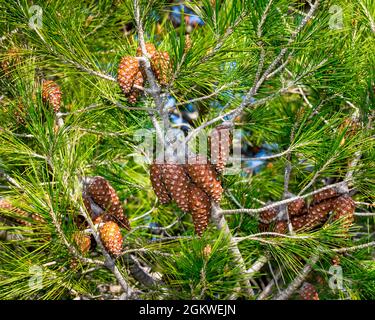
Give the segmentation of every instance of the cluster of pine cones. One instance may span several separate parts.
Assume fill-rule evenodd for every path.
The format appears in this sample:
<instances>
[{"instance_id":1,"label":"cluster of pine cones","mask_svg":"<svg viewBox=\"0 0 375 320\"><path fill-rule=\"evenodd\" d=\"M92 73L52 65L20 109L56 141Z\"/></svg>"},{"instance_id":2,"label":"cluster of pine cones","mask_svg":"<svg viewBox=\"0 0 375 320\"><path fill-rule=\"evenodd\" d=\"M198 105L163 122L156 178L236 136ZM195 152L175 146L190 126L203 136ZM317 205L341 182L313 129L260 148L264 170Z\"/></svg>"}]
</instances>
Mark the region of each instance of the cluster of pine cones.
<instances>
[{"instance_id":1,"label":"cluster of pine cones","mask_svg":"<svg viewBox=\"0 0 375 320\"><path fill-rule=\"evenodd\" d=\"M343 219L345 228L348 229L354 221L355 203L349 195L340 195L332 188L320 192L314 195L313 200L310 206L307 206L305 201L303 199L299 199L293 202L289 203L288 208L289 215L292 226L295 231L312 229L322 224L328 220L330 212L333 212L332 216L332 220ZM286 220L277 220L278 210L275 208L261 212L260 217L261 222L259 226L262 231L272 231L280 233L286 233L288 229Z\"/></svg>"},{"instance_id":2,"label":"cluster of pine cones","mask_svg":"<svg viewBox=\"0 0 375 320\"><path fill-rule=\"evenodd\" d=\"M137 48L137 57L127 56L122 57L118 69L118 75L117 77L119 85L127 98L129 103L135 104L141 91L134 86L142 87L147 78L144 63L139 61L138 57L142 57L142 51L140 47ZM150 58L151 67L154 74L160 85L167 86L171 73L172 67L170 58L168 52L163 51L159 52L152 43L146 43L146 50Z\"/></svg>"},{"instance_id":3,"label":"cluster of pine cones","mask_svg":"<svg viewBox=\"0 0 375 320\"><path fill-rule=\"evenodd\" d=\"M83 198L86 209L90 215L93 223L99 227L99 234L104 246L109 252L115 256L120 255L122 251L123 239L121 232L121 227L130 230L129 220L126 215L116 192L106 179L99 176L89 178L84 191ZM92 248L92 237L89 235L81 231L77 231L73 237L77 246L84 255ZM88 227L83 221L77 221L77 225L81 228Z\"/></svg>"},{"instance_id":4,"label":"cluster of pine cones","mask_svg":"<svg viewBox=\"0 0 375 320\"><path fill-rule=\"evenodd\" d=\"M219 180L214 166L203 156L195 156L189 158L186 164L172 163L152 163L150 167L150 177L154 191L162 204L167 204L173 200L183 212L191 212L196 232L200 237L208 225L211 209L211 201L219 203L222 195L223 189Z\"/></svg>"}]
</instances>

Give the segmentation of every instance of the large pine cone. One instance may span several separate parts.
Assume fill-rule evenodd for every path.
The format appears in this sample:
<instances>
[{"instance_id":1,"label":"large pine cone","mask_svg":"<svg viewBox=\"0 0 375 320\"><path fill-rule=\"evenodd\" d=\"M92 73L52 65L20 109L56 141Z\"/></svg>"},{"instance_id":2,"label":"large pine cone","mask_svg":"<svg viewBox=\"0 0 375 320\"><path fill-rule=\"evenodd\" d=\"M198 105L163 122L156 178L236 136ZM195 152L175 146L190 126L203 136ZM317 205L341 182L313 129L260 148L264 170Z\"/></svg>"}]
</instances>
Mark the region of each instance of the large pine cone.
<instances>
[{"instance_id":1,"label":"large pine cone","mask_svg":"<svg viewBox=\"0 0 375 320\"><path fill-rule=\"evenodd\" d=\"M170 203L171 199L167 190L164 184L163 179L162 173L163 169L163 164L158 164L154 162L150 167L150 177L153 189L160 202L160 203L165 204Z\"/></svg>"},{"instance_id":2,"label":"large pine cone","mask_svg":"<svg viewBox=\"0 0 375 320\"><path fill-rule=\"evenodd\" d=\"M110 218L114 218L118 223L119 221L120 226L130 230L130 226L129 221L127 217L124 213L124 211L120 201L115 191L108 181L102 177L96 175L89 184L87 188L88 195L92 198L94 202L102 208Z\"/></svg>"},{"instance_id":3,"label":"large pine cone","mask_svg":"<svg viewBox=\"0 0 375 320\"><path fill-rule=\"evenodd\" d=\"M201 156L190 158L187 167L189 175L194 183L210 196L216 203L220 202L223 191L221 184L217 177L216 171L211 163L209 163L207 159Z\"/></svg>"},{"instance_id":4,"label":"large pine cone","mask_svg":"<svg viewBox=\"0 0 375 320\"><path fill-rule=\"evenodd\" d=\"M172 199L176 202L180 209L185 212L189 212L189 187L190 181L188 175L186 174L185 167L183 164L166 163L161 166L162 170L162 175L165 186Z\"/></svg>"},{"instance_id":5,"label":"large pine cone","mask_svg":"<svg viewBox=\"0 0 375 320\"><path fill-rule=\"evenodd\" d=\"M189 205L193 220L196 232L200 237L206 229L208 224L211 211L211 205L210 200L207 194L194 184L190 184L190 192Z\"/></svg>"}]
</instances>

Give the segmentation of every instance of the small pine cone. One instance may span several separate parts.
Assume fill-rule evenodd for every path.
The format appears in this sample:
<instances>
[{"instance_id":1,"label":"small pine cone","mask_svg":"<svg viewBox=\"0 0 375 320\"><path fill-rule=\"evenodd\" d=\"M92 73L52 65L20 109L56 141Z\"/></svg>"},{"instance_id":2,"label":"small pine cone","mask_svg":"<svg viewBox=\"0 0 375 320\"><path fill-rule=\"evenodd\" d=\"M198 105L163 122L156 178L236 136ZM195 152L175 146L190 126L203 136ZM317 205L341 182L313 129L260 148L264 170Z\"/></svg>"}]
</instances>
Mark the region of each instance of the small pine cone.
<instances>
[{"instance_id":1,"label":"small pine cone","mask_svg":"<svg viewBox=\"0 0 375 320\"><path fill-rule=\"evenodd\" d=\"M332 188L321 191L313 196L313 203L316 204L321 202L321 201L335 197L338 195L335 189Z\"/></svg>"},{"instance_id":2,"label":"small pine cone","mask_svg":"<svg viewBox=\"0 0 375 320\"><path fill-rule=\"evenodd\" d=\"M134 82L137 78L138 72L140 71L139 68L139 64L138 60L134 57L128 56L124 56L121 60L118 68L118 72L117 79L120 87L125 95L128 96L131 91L132 91Z\"/></svg>"},{"instance_id":3,"label":"small pine cone","mask_svg":"<svg viewBox=\"0 0 375 320\"><path fill-rule=\"evenodd\" d=\"M270 223L274 220L278 213L279 212L275 209L277 208L272 208L261 212L259 216L261 222L265 224L269 224Z\"/></svg>"},{"instance_id":4,"label":"small pine cone","mask_svg":"<svg viewBox=\"0 0 375 320\"><path fill-rule=\"evenodd\" d=\"M124 211L120 201L115 191L108 181L102 177L96 176L91 181L87 188L88 195L92 198L95 203L101 207L110 218L114 218L116 221L120 223L120 226L130 230L130 226L129 221L127 217L124 213Z\"/></svg>"},{"instance_id":5,"label":"small pine cone","mask_svg":"<svg viewBox=\"0 0 375 320\"><path fill-rule=\"evenodd\" d=\"M212 164L207 161L207 159L201 156L197 156L189 159L187 167L189 176L191 177L192 181L211 197L216 203L220 202L223 191L220 180L219 182L216 172Z\"/></svg>"},{"instance_id":6,"label":"small pine cone","mask_svg":"<svg viewBox=\"0 0 375 320\"><path fill-rule=\"evenodd\" d=\"M218 126L212 131L210 139L211 157L211 161L215 166L216 170L219 172L223 171L229 159L231 143L232 143L232 138L230 130L230 126L224 124Z\"/></svg>"},{"instance_id":7,"label":"small pine cone","mask_svg":"<svg viewBox=\"0 0 375 320\"><path fill-rule=\"evenodd\" d=\"M110 253L116 256L120 255L122 251L123 239L120 228L119 227L116 223L112 221L107 221L109 222L105 222L103 226L99 229L100 237L103 243L103 244L108 251Z\"/></svg>"},{"instance_id":8,"label":"small pine cone","mask_svg":"<svg viewBox=\"0 0 375 320\"><path fill-rule=\"evenodd\" d=\"M344 220L344 225L346 229L350 229L348 228L353 224L354 220L355 204L351 197L347 195L343 195L345 196L341 196L334 201L333 208L334 212L333 219L336 220L343 218Z\"/></svg>"},{"instance_id":9,"label":"small pine cone","mask_svg":"<svg viewBox=\"0 0 375 320\"><path fill-rule=\"evenodd\" d=\"M132 104L135 104L137 100L140 93L140 90L134 87L133 87L130 92L128 99L128 102ZM139 70L135 77L134 84L132 85L136 85L142 87L144 83L144 79L142 74Z\"/></svg>"},{"instance_id":10,"label":"small pine cone","mask_svg":"<svg viewBox=\"0 0 375 320\"><path fill-rule=\"evenodd\" d=\"M160 202L160 203L165 204L170 203L171 199L165 186L163 182L162 173L162 164L157 164L154 162L150 167L150 178L152 185L154 191Z\"/></svg>"},{"instance_id":11,"label":"small pine cone","mask_svg":"<svg viewBox=\"0 0 375 320\"><path fill-rule=\"evenodd\" d=\"M176 202L180 209L185 212L189 212L189 185L190 181L188 176L185 170L185 166L181 164L167 163L161 166L162 170L162 175L165 186L172 199Z\"/></svg>"},{"instance_id":12,"label":"small pine cone","mask_svg":"<svg viewBox=\"0 0 375 320\"><path fill-rule=\"evenodd\" d=\"M329 213L332 209L334 204L334 200L329 199L312 206L308 210L307 214L300 216L293 217L291 220L293 228L296 230L305 229L311 229L323 223L327 220Z\"/></svg>"},{"instance_id":13,"label":"small pine cone","mask_svg":"<svg viewBox=\"0 0 375 320\"><path fill-rule=\"evenodd\" d=\"M51 104L53 108L55 113L58 113L60 110L61 101L61 97L62 93L60 88L54 81L50 80L46 81L43 81L42 86L42 98L45 103L47 103Z\"/></svg>"},{"instance_id":14,"label":"small pine cone","mask_svg":"<svg viewBox=\"0 0 375 320\"><path fill-rule=\"evenodd\" d=\"M288 212L290 216L299 216L303 214L304 214L305 203L304 199L298 199L288 204Z\"/></svg>"},{"instance_id":15,"label":"small pine cone","mask_svg":"<svg viewBox=\"0 0 375 320\"><path fill-rule=\"evenodd\" d=\"M190 192L189 205L193 220L196 233L201 236L206 229L207 228L211 211L211 205L210 200L208 196L202 189L192 183L190 186Z\"/></svg>"},{"instance_id":16,"label":"small pine cone","mask_svg":"<svg viewBox=\"0 0 375 320\"><path fill-rule=\"evenodd\" d=\"M157 52L154 56L152 60L152 63L153 71L157 80L159 81L160 85L166 86L168 83L172 73L172 66L170 57L168 53L169 52L162 51L164 52Z\"/></svg>"},{"instance_id":17,"label":"small pine cone","mask_svg":"<svg viewBox=\"0 0 375 320\"><path fill-rule=\"evenodd\" d=\"M315 286L307 282L304 282L299 291L300 296L302 300L319 300L319 296Z\"/></svg>"},{"instance_id":18,"label":"small pine cone","mask_svg":"<svg viewBox=\"0 0 375 320\"><path fill-rule=\"evenodd\" d=\"M147 53L148 53L151 59L152 59L157 52L156 48L155 48L154 44L150 43L146 43L145 45ZM142 55L142 51L141 47L138 47L137 50L137 54L136 52L137 57L141 57Z\"/></svg>"},{"instance_id":19,"label":"small pine cone","mask_svg":"<svg viewBox=\"0 0 375 320\"><path fill-rule=\"evenodd\" d=\"M76 231L73 235L73 239L76 245L82 254L84 255L89 252L91 245L91 236L82 232L78 231Z\"/></svg>"}]
</instances>

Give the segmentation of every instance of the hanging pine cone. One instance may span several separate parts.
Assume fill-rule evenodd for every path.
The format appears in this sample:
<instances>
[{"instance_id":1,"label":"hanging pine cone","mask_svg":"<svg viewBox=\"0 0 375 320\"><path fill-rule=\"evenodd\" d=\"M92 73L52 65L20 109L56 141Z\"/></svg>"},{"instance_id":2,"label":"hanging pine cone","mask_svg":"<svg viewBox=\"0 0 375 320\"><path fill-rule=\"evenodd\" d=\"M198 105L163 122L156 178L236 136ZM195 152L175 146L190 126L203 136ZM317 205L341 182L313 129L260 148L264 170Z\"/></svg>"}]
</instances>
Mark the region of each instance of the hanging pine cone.
<instances>
[{"instance_id":1,"label":"hanging pine cone","mask_svg":"<svg viewBox=\"0 0 375 320\"><path fill-rule=\"evenodd\" d=\"M102 177L98 176L93 177L87 188L88 195L92 198L94 202L102 208L109 217L119 222L120 226L130 230L130 225L127 217L124 213L124 211L120 201L115 191L108 181Z\"/></svg>"},{"instance_id":2,"label":"hanging pine cone","mask_svg":"<svg viewBox=\"0 0 375 320\"><path fill-rule=\"evenodd\" d=\"M232 138L230 130L231 126L223 124L216 127L212 132L210 138L211 161L215 166L216 169L219 173L223 171L229 159L230 149L232 141Z\"/></svg>"},{"instance_id":3,"label":"hanging pine cone","mask_svg":"<svg viewBox=\"0 0 375 320\"><path fill-rule=\"evenodd\" d=\"M132 104L135 104L141 91L138 89L137 88L133 87L130 92L128 98L128 102ZM134 83L134 87L136 85L137 86L143 87L144 81L144 79L142 74L139 70L135 77Z\"/></svg>"},{"instance_id":4,"label":"hanging pine cone","mask_svg":"<svg viewBox=\"0 0 375 320\"><path fill-rule=\"evenodd\" d=\"M61 101L61 97L62 93L60 88L54 81L50 80L46 81L43 81L42 86L42 98L44 102L50 104L53 108L55 113L58 113L60 110Z\"/></svg>"},{"instance_id":5,"label":"hanging pine cone","mask_svg":"<svg viewBox=\"0 0 375 320\"><path fill-rule=\"evenodd\" d=\"M103 244L108 251L110 253L116 256L120 255L122 251L123 240L120 228L119 227L116 223L112 221L109 221L104 223L104 224L99 230L100 237L103 243Z\"/></svg>"},{"instance_id":6,"label":"hanging pine cone","mask_svg":"<svg viewBox=\"0 0 375 320\"><path fill-rule=\"evenodd\" d=\"M208 162L207 158L200 156L195 156L197 157L190 158L187 165L188 173L194 183L210 196L216 203L220 202L223 191L220 181L218 180L216 172L212 164Z\"/></svg>"},{"instance_id":7,"label":"hanging pine cone","mask_svg":"<svg viewBox=\"0 0 375 320\"><path fill-rule=\"evenodd\" d=\"M154 55L152 63L153 69L153 71L157 80L159 81L160 85L166 86L168 83L172 73L172 69L171 60L169 56L168 52L162 51L164 52L158 52Z\"/></svg>"},{"instance_id":8,"label":"hanging pine cone","mask_svg":"<svg viewBox=\"0 0 375 320\"><path fill-rule=\"evenodd\" d=\"M190 181L188 176L186 173L184 165L171 163L166 163L161 166L162 170L162 175L165 186L172 199L176 202L180 209L185 212L189 212L189 187Z\"/></svg>"},{"instance_id":9,"label":"hanging pine cone","mask_svg":"<svg viewBox=\"0 0 375 320\"><path fill-rule=\"evenodd\" d=\"M208 224L211 211L211 205L210 200L206 193L197 186L191 183L190 188L190 195L189 202L190 212L191 212L196 233L201 236L206 229Z\"/></svg>"},{"instance_id":10,"label":"hanging pine cone","mask_svg":"<svg viewBox=\"0 0 375 320\"><path fill-rule=\"evenodd\" d=\"M273 231L277 233L283 234L287 233L288 229L287 221L281 220L277 221L276 222Z\"/></svg>"},{"instance_id":11,"label":"hanging pine cone","mask_svg":"<svg viewBox=\"0 0 375 320\"><path fill-rule=\"evenodd\" d=\"M291 220L293 228L297 231L301 229L311 229L323 223L327 220L329 213L332 209L334 205L334 200L329 199L312 206L309 208L307 214L301 216L293 217Z\"/></svg>"},{"instance_id":12,"label":"hanging pine cone","mask_svg":"<svg viewBox=\"0 0 375 320\"><path fill-rule=\"evenodd\" d=\"M319 203L324 200L332 198L337 196L338 195L335 189L332 188L321 191L313 196L313 202L314 204Z\"/></svg>"},{"instance_id":13,"label":"hanging pine cone","mask_svg":"<svg viewBox=\"0 0 375 320\"><path fill-rule=\"evenodd\" d=\"M288 204L288 212L290 216L298 216L303 214L304 213L305 203L304 199L298 199Z\"/></svg>"},{"instance_id":14,"label":"hanging pine cone","mask_svg":"<svg viewBox=\"0 0 375 320\"><path fill-rule=\"evenodd\" d=\"M165 186L163 180L162 174L163 168L163 164L158 164L154 162L150 167L150 177L153 189L160 202L160 203L165 204L170 203L171 199Z\"/></svg>"},{"instance_id":15,"label":"hanging pine cone","mask_svg":"<svg viewBox=\"0 0 375 320\"><path fill-rule=\"evenodd\" d=\"M73 235L73 239L76 245L80 252L84 255L89 252L91 245L91 236L80 231L76 231Z\"/></svg>"},{"instance_id":16,"label":"hanging pine cone","mask_svg":"<svg viewBox=\"0 0 375 320\"><path fill-rule=\"evenodd\" d=\"M319 296L315 286L307 282L304 282L300 289L299 293L302 300L319 300Z\"/></svg>"},{"instance_id":17,"label":"hanging pine cone","mask_svg":"<svg viewBox=\"0 0 375 320\"><path fill-rule=\"evenodd\" d=\"M351 197L347 195L343 195L345 196L341 196L334 201L333 208L334 212L333 216L333 220L343 219L345 228L348 229L353 224L354 220L355 204Z\"/></svg>"}]
</instances>

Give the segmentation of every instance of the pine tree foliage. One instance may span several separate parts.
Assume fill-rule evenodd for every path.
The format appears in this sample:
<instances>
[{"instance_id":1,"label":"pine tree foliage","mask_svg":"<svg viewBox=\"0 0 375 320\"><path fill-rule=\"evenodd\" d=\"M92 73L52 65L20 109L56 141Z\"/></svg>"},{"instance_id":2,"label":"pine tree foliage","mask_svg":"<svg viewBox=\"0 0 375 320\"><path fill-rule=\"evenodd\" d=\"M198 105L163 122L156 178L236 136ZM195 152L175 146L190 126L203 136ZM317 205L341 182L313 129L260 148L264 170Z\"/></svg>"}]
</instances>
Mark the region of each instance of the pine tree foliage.
<instances>
[{"instance_id":1,"label":"pine tree foliage","mask_svg":"<svg viewBox=\"0 0 375 320\"><path fill-rule=\"evenodd\" d=\"M374 110L375 100L375 1L287 0L209 0L185 1L143 0L51 1L0 1L0 198L12 206L0 206L0 299L299 299L298 291L304 282L313 283L321 299L375 299L374 227L375 177ZM226 121L242 133L241 170L233 175L221 175L220 180L224 191L219 204L213 203L210 222L202 236L195 235L191 213L184 213L174 202L162 206L152 190L148 164L137 160L142 151L138 131L157 132L161 124L177 128L169 116L184 113L192 105L199 115L182 123L190 129L184 135L190 140L197 132L207 132ZM115 256L108 252L84 202L85 180L95 176L104 177L115 190L131 226L131 230L122 229L123 251ZM344 218L335 220L332 212L324 223L312 229L272 231L278 220L290 221L287 206L294 199L304 198L308 207L313 205L313 194L330 188L351 197L355 203L354 223L348 229ZM144 85L135 104L130 104L117 82L117 72L122 56L134 56L145 43L153 43L159 52L167 52L172 63L167 83L160 86L152 71L144 74ZM52 80L61 89L61 103L59 111L43 99L43 83ZM260 228L260 213L269 207L277 209L279 214L267 232ZM88 252L81 250L75 234L87 235L92 243ZM330 285L337 269L344 275L339 287ZM176 14L175 7L183 4L190 10ZM174 110L166 110L168 99L174 99ZM148 62L147 56L138 58L140 63Z\"/></svg>"}]
</instances>

